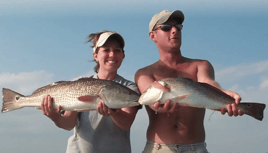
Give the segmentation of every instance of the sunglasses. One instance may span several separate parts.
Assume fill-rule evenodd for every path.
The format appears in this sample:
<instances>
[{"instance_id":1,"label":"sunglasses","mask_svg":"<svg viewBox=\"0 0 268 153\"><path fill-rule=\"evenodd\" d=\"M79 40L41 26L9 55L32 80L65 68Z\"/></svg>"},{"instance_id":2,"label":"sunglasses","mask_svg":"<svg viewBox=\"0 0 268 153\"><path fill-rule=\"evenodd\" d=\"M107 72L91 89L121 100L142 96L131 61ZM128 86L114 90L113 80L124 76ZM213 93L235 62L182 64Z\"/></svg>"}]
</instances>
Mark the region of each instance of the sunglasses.
<instances>
[{"instance_id":1,"label":"sunglasses","mask_svg":"<svg viewBox=\"0 0 268 153\"><path fill-rule=\"evenodd\" d=\"M160 28L161 30L165 31L169 31L173 26L179 31L181 31L183 27L183 25L181 24L169 25L171 24L164 24L158 27L153 30L154 31Z\"/></svg>"}]
</instances>

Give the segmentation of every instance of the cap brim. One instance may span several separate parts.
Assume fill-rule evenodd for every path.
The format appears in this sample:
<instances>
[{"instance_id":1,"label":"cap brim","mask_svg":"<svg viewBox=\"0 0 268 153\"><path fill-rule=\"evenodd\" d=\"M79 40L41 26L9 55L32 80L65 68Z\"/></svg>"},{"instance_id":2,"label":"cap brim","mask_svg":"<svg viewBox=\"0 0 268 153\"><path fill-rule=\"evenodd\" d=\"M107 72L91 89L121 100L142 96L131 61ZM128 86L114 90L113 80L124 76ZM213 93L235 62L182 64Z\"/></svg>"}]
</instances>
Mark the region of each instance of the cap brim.
<instances>
[{"instance_id":1,"label":"cap brim","mask_svg":"<svg viewBox=\"0 0 268 153\"><path fill-rule=\"evenodd\" d=\"M185 19L184 15L181 11L177 10L178 11L174 11L170 16L168 19L172 18L180 24L182 24L184 21L184 17Z\"/></svg>"},{"instance_id":2,"label":"cap brim","mask_svg":"<svg viewBox=\"0 0 268 153\"><path fill-rule=\"evenodd\" d=\"M162 24L166 22L170 19L174 19L176 21L180 24L182 24L184 20L184 15L181 11L177 10L176 11L168 13L163 16L158 20L156 24Z\"/></svg>"},{"instance_id":3,"label":"cap brim","mask_svg":"<svg viewBox=\"0 0 268 153\"><path fill-rule=\"evenodd\" d=\"M102 33L99 38L97 42L95 48L94 46L93 50L95 53L95 49L98 47L99 47L103 46L110 37L114 35L118 37L120 40L123 46L122 46L124 49L124 45L125 45L123 37L119 34L115 32L109 32L111 31L103 33Z\"/></svg>"}]
</instances>

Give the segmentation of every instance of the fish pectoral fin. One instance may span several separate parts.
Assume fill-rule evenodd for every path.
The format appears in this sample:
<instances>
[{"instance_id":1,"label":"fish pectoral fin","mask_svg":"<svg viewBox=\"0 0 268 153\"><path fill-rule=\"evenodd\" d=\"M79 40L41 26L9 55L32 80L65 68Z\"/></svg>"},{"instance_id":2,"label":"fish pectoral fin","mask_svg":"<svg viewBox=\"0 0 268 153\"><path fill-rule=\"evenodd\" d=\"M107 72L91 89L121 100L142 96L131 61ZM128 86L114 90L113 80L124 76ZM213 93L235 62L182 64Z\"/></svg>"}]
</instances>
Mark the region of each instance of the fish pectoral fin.
<instances>
[{"instance_id":1,"label":"fish pectoral fin","mask_svg":"<svg viewBox=\"0 0 268 153\"><path fill-rule=\"evenodd\" d=\"M93 96L85 95L86 96L82 96L78 97L78 100L82 102L93 103L95 102L98 97L97 96Z\"/></svg>"},{"instance_id":2,"label":"fish pectoral fin","mask_svg":"<svg viewBox=\"0 0 268 153\"><path fill-rule=\"evenodd\" d=\"M186 95L182 95L171 99L173 101L178 101L182 99L184 99L190 96L190 94L184 94Z\"/></svg>"}]
</instances>

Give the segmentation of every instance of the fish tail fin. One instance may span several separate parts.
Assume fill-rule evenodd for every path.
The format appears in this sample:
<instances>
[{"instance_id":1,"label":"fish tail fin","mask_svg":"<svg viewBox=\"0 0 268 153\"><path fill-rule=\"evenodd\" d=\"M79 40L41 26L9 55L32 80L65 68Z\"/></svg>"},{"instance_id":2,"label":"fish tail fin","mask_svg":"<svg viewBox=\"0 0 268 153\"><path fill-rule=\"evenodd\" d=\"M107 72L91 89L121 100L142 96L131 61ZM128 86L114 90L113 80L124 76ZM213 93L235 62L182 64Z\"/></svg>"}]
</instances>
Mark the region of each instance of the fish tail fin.
<instances>
[{"instance_id":1,"label":"fish tail fin","mask_svg":"<svg viewBox=\"0 0 268 153\"><path fill-rule=\"evenodd\" d=\"M265 104L257 103L240 103L239 106L241 106L243 109L244 111L245 109L244 113L255 118L256 119L262 121L263 117L263 112L266 106Z\"/></svg>"},{"instance_id":2,"label":"fish tail fin","mask_svg":"<svg viewBox=\"0 0 268 153\"><path fill-rule=\"evenodd\" d=\"M18 109L22 108L22 107L18 102L18 101L20 97L24 97L24 96L20 94L9 89L3 88L2 91L3 104L1 112L2 113Z\"/></svg>"}]
</instances>

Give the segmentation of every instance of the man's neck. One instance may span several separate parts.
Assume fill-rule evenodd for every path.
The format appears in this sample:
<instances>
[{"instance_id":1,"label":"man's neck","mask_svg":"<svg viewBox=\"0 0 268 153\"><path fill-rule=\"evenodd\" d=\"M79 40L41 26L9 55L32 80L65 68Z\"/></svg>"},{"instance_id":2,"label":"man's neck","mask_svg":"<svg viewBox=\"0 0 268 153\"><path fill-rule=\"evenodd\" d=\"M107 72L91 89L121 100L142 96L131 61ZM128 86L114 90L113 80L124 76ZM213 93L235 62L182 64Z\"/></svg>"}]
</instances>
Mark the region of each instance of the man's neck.
<instances>
[{"instance_id":1,"label":"man's neck","mask_svg":"<svg viewBox=\"0 0 268 153\"><path fill-rule=\"evenodd\" d=\"M177 51L159 51L160 55L160 59L159 61L164 64L167 65L172 66L172 65L174 66L178 64L183 63L184 59L185 58L181 55L181 51L179 50L175 50Z\"/></svg>"}]
</instances>

